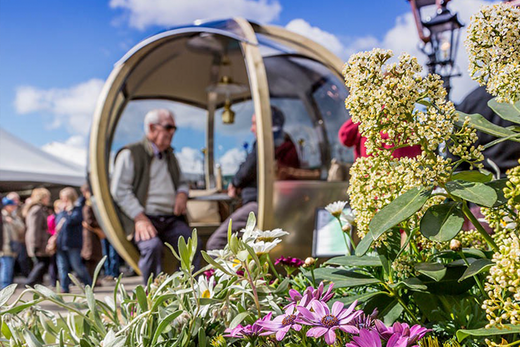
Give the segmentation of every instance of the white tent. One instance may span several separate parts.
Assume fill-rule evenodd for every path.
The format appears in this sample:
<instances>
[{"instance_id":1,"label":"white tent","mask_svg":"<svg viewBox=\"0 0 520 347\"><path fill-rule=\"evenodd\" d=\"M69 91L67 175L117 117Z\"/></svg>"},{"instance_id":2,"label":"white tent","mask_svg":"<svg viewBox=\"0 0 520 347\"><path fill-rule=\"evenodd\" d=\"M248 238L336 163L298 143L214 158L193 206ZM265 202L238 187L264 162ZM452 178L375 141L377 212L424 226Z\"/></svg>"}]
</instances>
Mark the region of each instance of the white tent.
<instances>
[{"instance_id":1,"label":"white tent","mask_svg":"<svg viewBox=\"0 0 520 347\"><path fill-rule=\"evenodd\" d=\"M30 144L0 128L0 191L28 189L38 186L71 186L80 187L86 180L86 169L76 164L50 154Z\"/></svg>"}]
</instances>

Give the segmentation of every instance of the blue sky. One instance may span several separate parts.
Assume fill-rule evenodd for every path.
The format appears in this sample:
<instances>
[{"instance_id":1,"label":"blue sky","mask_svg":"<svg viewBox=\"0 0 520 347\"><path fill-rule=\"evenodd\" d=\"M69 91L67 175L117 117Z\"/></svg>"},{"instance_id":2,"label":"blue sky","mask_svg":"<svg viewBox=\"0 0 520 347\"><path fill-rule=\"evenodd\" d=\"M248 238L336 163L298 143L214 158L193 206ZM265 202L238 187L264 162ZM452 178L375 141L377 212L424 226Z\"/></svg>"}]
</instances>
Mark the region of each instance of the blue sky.
<instances>
[{"instance_id":1,"label":"blue sky","mask_svg":"<svg viewBox=\"0 0 520 347\"><path fill-rule=\"evenodd\" d=\"M98 92L114 65L131 47L147 37L172 26L189 23L198 18L243 16L260 22L279 25L316 39L346 61L351 53L375 47L391 48L398 52L406 50L424 60L417 49L418 40L407 0L377 0L373 1L331 0L322 1L256 0L82 0L68 1L0 0L0 127L47 151L63 153L64 147L71 150L63 155L73 155L84 152L90 118ZM471 13L477 10L487 0L454 0L450 5L467 22ZM473 85L466 76L454 83L454 99L461 98Z\"/></svg>"}]
</instances>

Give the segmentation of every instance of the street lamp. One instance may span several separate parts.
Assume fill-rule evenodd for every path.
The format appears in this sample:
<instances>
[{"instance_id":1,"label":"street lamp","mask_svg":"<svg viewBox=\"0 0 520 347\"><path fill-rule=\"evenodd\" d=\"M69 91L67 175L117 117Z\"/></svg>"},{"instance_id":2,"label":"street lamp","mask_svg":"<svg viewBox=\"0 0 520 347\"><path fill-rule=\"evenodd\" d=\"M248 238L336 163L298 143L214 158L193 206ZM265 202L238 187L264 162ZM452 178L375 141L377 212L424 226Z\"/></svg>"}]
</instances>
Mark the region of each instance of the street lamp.
<instances>
[{"instance_id":1,"label":"street lamp","mask_svg":"<svg viewBox=\"0 0 520 347\"><path fill-rule=\"evenodd\" d=\"M440 75L443 80L448 96L451 88L450 78L460 76L460 73L454 74L455 62L460 36L460 29L464 26L460 21L456 13L451 13L447 7L447 3L451 0L407 0L410 2L419 35L423 43L419 49L428 56L427 66L430 73L436 73ZM437 7L434 17L425 15L423 8L434 5Z\"/></svg>"}]
</instances>

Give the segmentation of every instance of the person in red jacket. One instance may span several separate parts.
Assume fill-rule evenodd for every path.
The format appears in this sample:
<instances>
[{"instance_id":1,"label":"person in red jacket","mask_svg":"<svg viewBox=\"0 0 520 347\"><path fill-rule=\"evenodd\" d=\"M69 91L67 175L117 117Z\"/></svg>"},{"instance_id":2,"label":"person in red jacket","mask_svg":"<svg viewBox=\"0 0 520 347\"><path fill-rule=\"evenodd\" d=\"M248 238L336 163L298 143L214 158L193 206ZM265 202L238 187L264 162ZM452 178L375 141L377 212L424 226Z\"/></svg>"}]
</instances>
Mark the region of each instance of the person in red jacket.
<instances>
[{"instance_id":1,"label":"person in red jacket","mask_svg":"<svg viewBox=\"0 0 520 347\"><path fill-rule=\"evenodd\" d=\"M367 157L369 156L366 151L365 143L367 139L360 134L359 129L359 123L354 123L350 118L340 128L338 135L340 142L347 147L354 147L354 151L355 159L362 157ZM396 158L407 157L413 158L419 155L422 151L420 145L416 145L412 146L399 148L392 152L392 156ZM382 139L388 138L388 134L381 133ZM392 148L389 146L385 146L385 148Z\"/></svg>"}]
</instances>

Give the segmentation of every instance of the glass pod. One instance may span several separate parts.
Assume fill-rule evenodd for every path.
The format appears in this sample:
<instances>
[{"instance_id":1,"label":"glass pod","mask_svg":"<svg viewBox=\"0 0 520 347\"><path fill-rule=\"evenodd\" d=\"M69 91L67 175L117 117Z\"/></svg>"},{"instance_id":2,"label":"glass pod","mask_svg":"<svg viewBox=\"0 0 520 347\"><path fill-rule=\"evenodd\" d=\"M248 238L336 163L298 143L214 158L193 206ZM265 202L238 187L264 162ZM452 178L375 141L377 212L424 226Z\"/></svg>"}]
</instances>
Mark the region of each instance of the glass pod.
<instances>
[{"instance_id":1,"label":"glass pod","mask_svg":"<svg viewBox=\"0 0 520 347\"><path fill-rule=\"evenodd\" d=\"M339 144L337 133L340 127L349 117L343 103L348 93L341 77L342 61L320 45L306 38L276 26L262 26L240 18L221 21L201 22L165 31L143 41L128 52L115 66L106 82L97 104L92 127L89 148L89 177L93 192L96 214L109 239L121 256L137 271L138 252L132 242L127 239L110 192L110 176L115 155L126 144L140 140L144 136L143 117L151 109L161 107L173 110L178 128L172 142L182 170L190 185L190 200L188 204L188 219L191 227L196 227L204 240L240 203L225 198L225 189L255 140L250 131L252 114L256 119L258 197L259 209L256 222L261 229L281 228L291 232L274 251L274 256L280 255L305 257L311 254L317 209L333 201L346 199L347 177L332 179L329 173L332 161L349 166L353 161L353 152ZM285 115L283 130L296 146L301 167L282 175L276 170L270 105L278 107Z\"/></svg>"}]
</instances>

